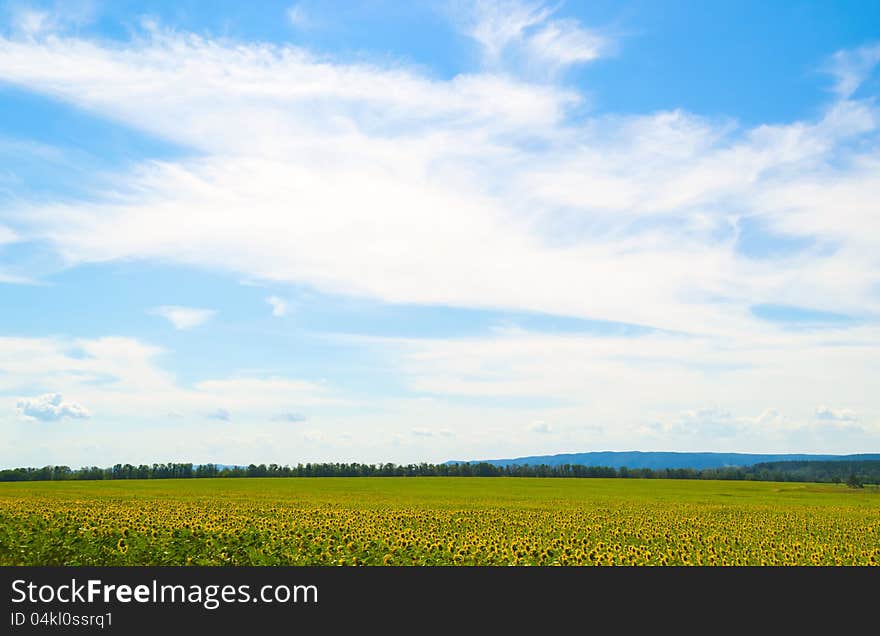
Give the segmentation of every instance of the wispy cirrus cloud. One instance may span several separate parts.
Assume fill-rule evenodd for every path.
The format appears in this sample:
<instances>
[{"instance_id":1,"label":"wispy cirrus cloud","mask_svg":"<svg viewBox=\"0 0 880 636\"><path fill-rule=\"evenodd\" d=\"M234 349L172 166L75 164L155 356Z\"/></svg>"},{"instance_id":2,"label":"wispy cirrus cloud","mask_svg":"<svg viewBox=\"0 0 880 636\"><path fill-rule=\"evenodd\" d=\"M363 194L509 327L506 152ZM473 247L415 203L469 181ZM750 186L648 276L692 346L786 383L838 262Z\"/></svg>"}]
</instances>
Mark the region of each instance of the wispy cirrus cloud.
<instances>
[{"instance_id":1,"label":"wispy cirrus cloud","mask_svg":"<svg viewBox=\"0 0 880 636\"><path fill-rule=\"evenodd\" d=\"M611 433L602 441L625 443L650 417L683 438L718 425L779 432L823 420L800 402L805 393L858 409L867 431L877 424L877 404L866 402L855 378L876 375L880 235L876 232L880 177L877 105L856 90L877 62L871 48L837 55L837 88L828 103L804 120L751 126L679 110L614 115L574 112L587 99L555 71L603 55L608 39L540 4L481 4L464 28L486 53L477 69L445 79L401 64L350 62L291 46L229 41L152 26L128 40L114 42L58 35L0 38L0 79L191 149L187 157L143 163L118 174L112 190L96 187L92 198L20 200L0 211L0 220L16 237L48 247L68 266L133 260L172 263L396 303L532 311L646 326L649 335L638 338L505 332L479 338L381 342L411 391L450 399L522 399L543 402L530 408L562 438L587 422ZM270 421L291 404L321 403L324 394L315 385L277 378L231 378L198 383L185 392L155 366L131 354L182 413L205 415L223 403L244 419L260 404L272 405L259 415ZM850 324L791 333L754 315L767 303L859 317ZM754 258L742 246L745 224L793 241L797 247ZM210 319L210 310L174 306L164 316L178 329L192 328ZM445 404L433 407L431 430L467 413ZM712 414L694 404L693 393L719 408ZM394 412L415 417L420 409L401 406ZM411 440L410 423L394 431Z\"/></svg>"},{"instance_id":2,"label":"wispy cirrus cloud","mask_svg":"<svg viewBox=\"0 0 880 636\"><path fill-rule=\"evenodd\" d=\"M450 10L458 27L482 47L485 62L491 69L507 66L519 71L555 71L570 65L596 60L610 48L611 42L608 36L586 28L576 20L568 18L557 19L553 17L559 7L540 2L532 2L520 0L480 0L476 2L455 2L450 4Z\"/></svg>"},{"instance_id":3,"label":"wispy cirrus cloud","mask_svg":"<svg viewBox=\"0 0 880 636\"><path fill-rule=\"evenodd\" d=\"M532 35L527 41L526 45L531 54L540 59L552 67L563 67L591 61L600 57L611 48L607 37L583 28L579 21L568 19L549 21Z\"/></svg>"},{"instance_id":4,"label":"wispy cirrus cloud","mask_svg":"<svg viewBox=\"0 0 880 636\"><path fill-rule=\"evenodd\" d=\"M579 97L568 88L478 72L444 81L422 77L413 70L331 62L292 47L223 43L160 29L127 44L111 46L80 39L53 38L44 42L4 40L0 49L0 76L200 150L198 159L147 163L120 178L118 189L79 203L24 204L6 213L5 223L29 238L46 241L73 263L150 259L229 270L268 280L305 283L333 293L366 295L386 301L517 308L686 330L734 333L758 328L748 307L770 301L859 315L878 315L880 302L873 291L878 269L873 211L880 168L865 149L877 135L878 113L871 101L838 99L817 120L745 128L679 111L566 120L567 107ZM815 239L815 247L772 259L754 260L737 250L738 222L756 218L778 234ZM571 279L590 290L590 294L571 294ZM831 223L827 207L843 199ZM228 121L252 121L246 132Z\"/></svg>"},{"instance_id":5,"label":"wispy cirrus cloud","mask_svg":"<svg viewBox=\"0 0 880 636\"><path fill-rule=\"evenodd\" d=\"M286 16L291 25L299 29L303 29L308 28L313 25L313 21L305 4L300 2L292 4L286 11Z\"/></svg>"},{"instance_id":6,"label":"wispy cirrus cloud","mask_svg":"<svg viewBox=\"0 0 880 636\"><path fill-rule=\"evenodd\" d=\"M41 6L34 4L14 2L9 3L4 7L0 8L0 15L5 14L8 26L13 32L28 38L33 38L74 29L90 23L94 20L98 12L95 3L91 0L65 0Z\"/></svg>"},{"instance_id":7,"label":"wispy cirrus cloud","mask_svg":"<svg viewBox=\"0 0 880 636\"><path fill-rule=\"evenodd\" d=\"M880 61L880 43L871 43L853 50L843 50L834 54L824 68L835 80L834 91L842 98L850 98L859 87L874 70Z\"/></svg>"}]
</instances>

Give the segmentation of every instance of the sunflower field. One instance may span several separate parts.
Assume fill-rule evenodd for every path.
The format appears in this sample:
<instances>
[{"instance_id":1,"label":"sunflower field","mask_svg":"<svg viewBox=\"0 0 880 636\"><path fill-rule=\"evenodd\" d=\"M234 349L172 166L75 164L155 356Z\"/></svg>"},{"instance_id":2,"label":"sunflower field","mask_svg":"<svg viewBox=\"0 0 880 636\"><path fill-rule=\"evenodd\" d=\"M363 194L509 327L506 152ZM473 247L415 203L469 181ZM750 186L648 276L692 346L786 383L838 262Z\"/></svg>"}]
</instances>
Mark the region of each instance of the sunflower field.
<instances>
[{"instance_id":1,"label":"sunflower field","mask_svg":"<svg viewBox=\"0 0 880 636\"><path fill-rule=\"evenodd\" d=\"M876 488L848 489L844 486L756 482L613 479L423 478L190 479L186 480L0 483L0 565L321 565L325 566L390 565L548 565L577 566L642 565L878 565L880 561L880 493Z\"/></svg>"}]
</instances>

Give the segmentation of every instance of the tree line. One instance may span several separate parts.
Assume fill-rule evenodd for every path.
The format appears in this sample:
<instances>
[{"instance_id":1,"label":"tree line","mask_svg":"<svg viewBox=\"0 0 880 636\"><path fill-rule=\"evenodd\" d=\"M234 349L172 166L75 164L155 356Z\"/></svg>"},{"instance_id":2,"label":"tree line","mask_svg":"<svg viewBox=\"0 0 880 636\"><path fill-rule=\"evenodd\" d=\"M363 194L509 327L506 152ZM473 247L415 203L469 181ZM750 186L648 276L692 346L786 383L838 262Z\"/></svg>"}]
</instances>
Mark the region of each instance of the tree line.
<instances>
[{"instance_id":1,"label":"tree line","mask_svg":"<svg viewBox=\"0 0 880 636\"><path fill-rule=\"evenodd\" d=\"M575 464L549 465L510 465L498 466L488 463L415 464L307 463L294 466L274 464L251 464L247 466L223 466L215 464L170 463L146 465L118 464L108 468L94 466L75 469L65 466L47 466L40 468L17 468L0 470L0 481L49 481L147 479L282 477L417 477L422 476L467 477L617 478L735 480L844 483L854 487L880 483L880 460L858 461L788 461L761 463L750 466L705 469L675 468L662 469L591 466Z\"/></svg>"}]
</instances>

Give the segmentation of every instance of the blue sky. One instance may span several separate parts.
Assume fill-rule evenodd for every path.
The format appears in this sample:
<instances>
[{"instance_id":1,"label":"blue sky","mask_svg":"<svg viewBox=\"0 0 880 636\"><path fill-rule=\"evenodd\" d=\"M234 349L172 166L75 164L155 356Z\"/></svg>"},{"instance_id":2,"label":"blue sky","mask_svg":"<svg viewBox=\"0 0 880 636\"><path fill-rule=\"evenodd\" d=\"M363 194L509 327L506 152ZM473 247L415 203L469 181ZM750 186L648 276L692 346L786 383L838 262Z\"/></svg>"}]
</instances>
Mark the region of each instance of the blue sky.
<instances>
[{"instance_id":1,"label":"blue sky","mask_svg":"<svg viewBox=\"0 0 880 636\"><path fill-rule=\"evenodd\" d=\"M880 4L861 2L541 2L524 0L399 2L83 2L0 2L0 466L156 462L436 461L592 450L699 450L761 452L869 452L880 448L880 403L877 388L880 301L880 72Z\"/></svg>"}]
</instances>

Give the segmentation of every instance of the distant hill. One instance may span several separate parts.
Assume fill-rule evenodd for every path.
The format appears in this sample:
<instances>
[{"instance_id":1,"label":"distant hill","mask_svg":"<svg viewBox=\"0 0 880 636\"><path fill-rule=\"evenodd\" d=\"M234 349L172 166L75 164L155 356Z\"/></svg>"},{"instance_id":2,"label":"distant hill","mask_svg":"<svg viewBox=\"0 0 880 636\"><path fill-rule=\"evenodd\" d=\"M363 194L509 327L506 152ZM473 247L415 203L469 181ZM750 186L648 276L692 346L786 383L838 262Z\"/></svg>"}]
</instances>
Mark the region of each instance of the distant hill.
<instances>
[{"instance_id":1,"label":"distant hill","mask_svg":"<svg viewBox=\"0 0 880 636\"><path fill-rule=\"evenodd\" d=\"M496 466L519 465L539 465L558 466L566 464L593 466L640 468L649 468L655 470L685 468L699 470L716 468L749 466L760 463L798 461L859 461L880 460L880 454L828 455L794 454L765 454L698 452L652 452L630 451L625 452L604 451L595 452L533 456L505 459L467 461L450 461L446 464L465 463L477 464L483 462Z\"/></svg>"}]
</instances>

